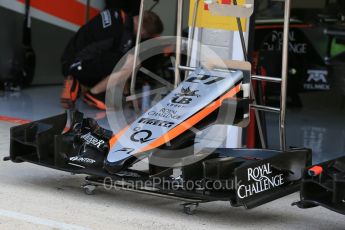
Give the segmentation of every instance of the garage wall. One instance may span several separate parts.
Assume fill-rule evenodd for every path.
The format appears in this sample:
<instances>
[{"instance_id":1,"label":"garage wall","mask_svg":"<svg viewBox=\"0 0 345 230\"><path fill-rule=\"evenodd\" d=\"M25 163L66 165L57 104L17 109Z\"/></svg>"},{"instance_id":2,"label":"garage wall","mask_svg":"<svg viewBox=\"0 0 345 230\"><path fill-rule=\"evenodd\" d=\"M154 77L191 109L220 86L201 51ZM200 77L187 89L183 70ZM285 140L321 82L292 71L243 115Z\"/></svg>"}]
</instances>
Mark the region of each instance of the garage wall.
<instances>
[{"instance_id":1,"label":"garage wall","mask_svg":"<svg viewBox=\"0 0 345 230\"><path fill-rule=\"evenodd\" d=\"M73 36L74 32L44 22L36 19L32 19L32 31L33 47L36 53L37 63L34 84L58 84L62 83L62 77L60 73L60 58L63 50L69 39ZM8 66L10 61L13 57L15 52L20 48L21 44L22 35L23 15L5 8L0 8L0 26L1 30L0 37L0 71L3 73Z\"/></svg>"},{"instance_id":2,"label":"garage wall","mask_svg":"<svg viewBox=\"0 0 345 230\"><path fill-rule=\"evenodd\" d=\"M154 10L154 12L158 14L161 18L165 26L165 30L163 35L170 36L172 36L176 34L176 20L177 0L161 0L160 2ZM188 18L189 10L189 1L184 1L184 5L183 24L183 28L187 27ZM153 1L151 0L146 0L145 3L146 9L150 8L150 6L152 6Z\"/></svg>"}]
</instances>

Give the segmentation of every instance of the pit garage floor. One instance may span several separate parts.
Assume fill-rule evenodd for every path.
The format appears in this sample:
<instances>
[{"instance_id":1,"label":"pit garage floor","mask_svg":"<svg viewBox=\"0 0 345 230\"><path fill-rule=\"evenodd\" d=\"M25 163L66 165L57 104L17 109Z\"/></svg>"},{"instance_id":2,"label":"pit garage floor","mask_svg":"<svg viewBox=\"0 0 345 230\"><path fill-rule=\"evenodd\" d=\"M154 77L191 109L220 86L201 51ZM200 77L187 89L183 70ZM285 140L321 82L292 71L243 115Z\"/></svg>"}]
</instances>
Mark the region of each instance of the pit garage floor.
<instances>
[{"instance_id":1,"label":"pit garage floor","mask_svg":"<svg viewBox=\"0 0 345 230\"><path fill-rule=\"evenodd\" d=\"M220 202L202 204L192 216L187 215L182 212L181 202L121 191L107 191L99 188L94 196L85 195L79 186L83 183L83 176L77 176L24 163L18 164L0 161L0 229L266 229L345 229L345 217L322 208L303 210L290 206L293 202L298 200L298 194L296 193L252 210L246 210L242 208L231 208L229 204ZM45 87L43 88L33 88L20 93L0 96L0 116L12 117L30 120L38 119L63 112L58 106L59 87ZM328 118L323 121L318 120L318 127L322 126L324 135L328 132L339 138L333 144L344 147L344 139L342 135L345 126L341 118ZM9 149L9 130L13 123L6 121L0 121L0 157L2 158L8 155ZM342 154L341 149L335 149L332 154L327 154L327 145L323 145L323 141L317 140L323 135L317 135L312 139L321 145L321 152L317 155L319 160L336 156ZM100 116L98 111L90 109L80 103L81 110L94 117ZM308 124L312 125L313 118L297 122L296 131L298 124L308 128ZM340 112L336 116L344 117ZM293 136L293 132L287 136Z\"/></svg>"}]
</instances>

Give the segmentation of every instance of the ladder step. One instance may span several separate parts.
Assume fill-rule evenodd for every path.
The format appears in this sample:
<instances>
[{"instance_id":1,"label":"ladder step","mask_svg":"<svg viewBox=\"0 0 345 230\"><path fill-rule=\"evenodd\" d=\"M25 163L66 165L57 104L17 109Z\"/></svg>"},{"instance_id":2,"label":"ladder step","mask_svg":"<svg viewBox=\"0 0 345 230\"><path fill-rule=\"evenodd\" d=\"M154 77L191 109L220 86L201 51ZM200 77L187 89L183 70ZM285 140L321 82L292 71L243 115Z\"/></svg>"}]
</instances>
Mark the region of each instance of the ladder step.
<instances>
[{"instance_id":1,"label":"ladder step","mask_svg":"<svg viewBox=\"0 0 345 230\"><path fill-rule=\"evenodd\" d=\"M214 2L210 4L209 3L208 7L212 15L217 16L229 16L233 17L246 18L250 17L253 13L254 9L252 4L237 5L233 5L219 4Z\"/></svg>"},{"instance_id":2,"label":"ladder step","mask_svg":"<svg viewBox=\"0 0 345 230\"><path fill-rule=\"evenodd\" d=\"M179 68L180 70L189 71L194 71L198 68L195 67L185 66L180 65Z\"/></svg>"},{"instance_id":3,"label":"ladder step","mask_svg":"<svg viewBox=\"0 0 345 230\"><path fill-rule=\"evenodd\" d=\"M280 78L266 76L256 75L252 75L251 79L253 80L264 81L275 83L281 83L282 81L282 79Z\"/></svg>"},{"instance_id":4,"label":"ladder step","mask_svg":"<svg viewBox=\"0 0 345 230\"><path fill-rule=\"evenodd\" d=\"M252 67L250 62L244 61L233 60L229 60L221 59L223 60L215 59L208 59L205 65L208 69L216 69L214 68L227 69L240 70L247 71L251 71Z\"/></svg>"},{"instance_id":5,"label":"ladder step","mask_svg":"<svg viewBox=\"0 0 345 230\"><path fill-rule=\"evenodd\" d=\"M252 103L251 108L254 109L267 112L280 113L281 111L281 109L279 108L267 106L257 105L253 104Z\"/></svg>"}]
</instances>

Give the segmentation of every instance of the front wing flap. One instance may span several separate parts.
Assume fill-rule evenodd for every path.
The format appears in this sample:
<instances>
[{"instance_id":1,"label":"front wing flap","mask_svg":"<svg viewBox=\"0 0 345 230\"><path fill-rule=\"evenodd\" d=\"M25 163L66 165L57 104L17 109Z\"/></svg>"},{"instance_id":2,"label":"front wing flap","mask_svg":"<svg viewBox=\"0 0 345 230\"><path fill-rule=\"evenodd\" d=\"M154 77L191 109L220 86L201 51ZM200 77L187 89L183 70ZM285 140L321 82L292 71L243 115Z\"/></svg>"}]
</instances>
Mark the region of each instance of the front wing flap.
<instances>
[{"instance_id":1,"label":"front wing flap","mask_svg":"<svg viewBox=\"0 0 345 230\"><path fill-rule=\"evenodd\" d=\"M235 169L235 177L237 181L236 196L237 194L237 203L246 207L247 208L253 208L298 191L300 186L302 175L302 169L310 165L312 157L311 151L308 149L292 149L280 153L266 159L253 162L254 163L244 164L240 167Z\"/></svg>"},{"instance_id":2,"label":"front wing flap","mask_svg":"<svg viewBox=\"0 0 345 230\"><path fill-rule=\"evenodd\" d=\"M301 208L310 208L318 206L322 206L323 207L339 213L345 215L345 157L325 162L308 168L304 171L303 176L300 193L301 201L296 203L297 206Z\"/></svg>"}]
</instances>

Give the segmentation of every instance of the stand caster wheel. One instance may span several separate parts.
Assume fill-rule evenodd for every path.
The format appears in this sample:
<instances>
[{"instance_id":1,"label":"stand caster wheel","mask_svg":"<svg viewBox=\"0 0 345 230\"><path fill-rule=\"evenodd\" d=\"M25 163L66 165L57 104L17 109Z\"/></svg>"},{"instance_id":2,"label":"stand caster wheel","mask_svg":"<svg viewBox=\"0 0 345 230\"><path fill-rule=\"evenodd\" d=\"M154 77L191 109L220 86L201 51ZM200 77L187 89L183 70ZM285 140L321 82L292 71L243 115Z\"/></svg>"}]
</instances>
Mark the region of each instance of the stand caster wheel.
<instances>
[{"instance_id":1,"label":"stand caster wheel","mask_svg":"<svg viewBox=\"0 0 345 230\"><path fill-rule=\"evenodd\" d=\"M197 203L189 203L187 204L183 204L183 212L188 215L193 215L198 207L200 205Z\"/></svg>"},{"instance_id":2,"label":"stand caster wheel","mask_svg":"<svg viewBox=\"0 0 345 230\"><path fill-rule=\"evenodd\" d=\"M5 158L4 156L3 161L10 161L12 159L8 156L6 157Z\"/></svg>"},{"instance_id":3,"label":"stand caster wheel","mask_svg":"<svg viewBox=\"0 0 345 230\"><path fill-rule=\"evenodd\" d=\"M95 189L96 191L97 186L89 184L85 185L83 185L82 188L85 194L88 195L94 195L95 193Z\"/></svg>"},{"instance_id":4,"label":"stand caster wheel","mask_svg":"<svg viewBox=\"0 0 345 230\"><path fill-rule=\"evenodd\" d=\"M297 206L298 208L305 209L313 208L318 206L318 205L308 202L298 201L300 202L296 202L292 203L291 207L292 206Z\"/></svg>"}]
</instances>

